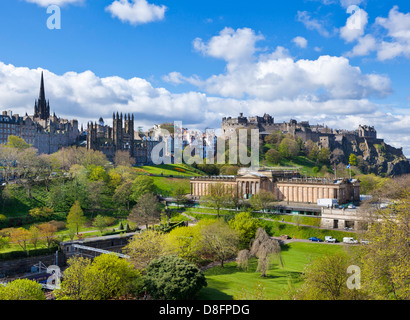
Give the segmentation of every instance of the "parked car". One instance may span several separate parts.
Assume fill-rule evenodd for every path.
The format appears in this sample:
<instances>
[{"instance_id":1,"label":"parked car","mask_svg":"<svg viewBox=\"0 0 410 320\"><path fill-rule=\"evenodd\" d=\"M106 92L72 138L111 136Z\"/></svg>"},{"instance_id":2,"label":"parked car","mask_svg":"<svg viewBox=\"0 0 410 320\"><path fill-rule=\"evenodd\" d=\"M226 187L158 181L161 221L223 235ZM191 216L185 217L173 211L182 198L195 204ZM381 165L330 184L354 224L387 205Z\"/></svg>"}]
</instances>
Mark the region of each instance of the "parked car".
<instances>
[{"instance_id":1,"label":"parked car","mask_svg":"<svg viewBox=\"0 0 410 320\"><path fill-rule=\"evenodd\" d=\"M360 243L363 244L369 244L369 241L367 240L362 239L361 241L360 239Z\"/></svg>"},{"instance_id":2,"label":"parked car","mask_svg":"<svg viewBox=\"0 0 410 320\"><path fill-rule=\"evenodd\" d=\"M336 243L337 240L331 236L325 236L325 242Z\"/></svg>"},{"instance_id":3,"label":"parked car","mask_svg":"<svg viewBox=\"0 0 410 320\"><path fill-rule=\"evenodd\" d=\"M358 242L358 240L357 240L352 237L344 237L343 239L343 243L353 244L357 244Z\"/></svg>"},{"instance_id":4,"label":"parked car","mask_svg":"<svg viewBox=\"0 0 410 320\"><path fill-rule=\"evenodd\" d=\"M319 238L315 237L310 237L309 240L315 242L323 242L323 240Z\"/></svg>"}]
</instances>

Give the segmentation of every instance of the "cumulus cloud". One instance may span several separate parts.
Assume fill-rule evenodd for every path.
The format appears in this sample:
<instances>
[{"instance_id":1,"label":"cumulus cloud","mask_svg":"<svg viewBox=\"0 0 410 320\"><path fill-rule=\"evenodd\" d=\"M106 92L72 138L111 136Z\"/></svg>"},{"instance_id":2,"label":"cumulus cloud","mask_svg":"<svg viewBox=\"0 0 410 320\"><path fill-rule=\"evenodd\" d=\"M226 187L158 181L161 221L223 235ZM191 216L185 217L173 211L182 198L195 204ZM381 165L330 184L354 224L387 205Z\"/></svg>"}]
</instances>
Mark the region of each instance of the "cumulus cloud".
<instances>
[{"instance_id":1,"label":"cumulus cloud","mask_svg":"<svg viewBox=\"0 0 410 320\"><path fill-rule=\"evenodd\" d=\"M363 74L360 68L351 65L346 57L322 56L315 60L302 59L296 60L290 56L288 51L284 47L279 47L271 53L264 52L258 55L255 45L257 39L262 39L262 35L256 36L254 32L248 29L228 30L224 29L220 34L211 38L206 44L201 40L193 42L195 48L208 56L225 59L227 63L225 73L214 75L206 79L202 80L197 77L185 77L177 73L168 75L168 79L176 83L185 81L197 86L204 90L209 94L218 95L223 97L242 98L247 97L271 100L286 98L291 99L306 95L317 97L323 100L336 99L363 99L371 97L385 97L391 93L390 79L384 75L370 74ZM231 41L237 44L233 49ZM238 60L248 62L238 64Z\"/></svg>"},{"instance_id":2,"label":"cumulus cloud","mask_svg":"<svg viewBox=\"0 0 410 320\"><path fill-rule=\"evenodd\" d=\"M147 0L117 0L106 7L106 11L110 12L112 16L118 18L123 22L127 22L133 25L149 23L155 21L163 20L165 16L165 12L167 9L167 7L163 5L157 5L148 3Z\"/></svg>"},{"instance_id":3,"label":"cumulus cloud","mask_svg":"<svg viewBox=\"0 0 410 320\"><path fill-rule=\"evenodd\" d=\"M296 37L291 41L294 42L298 47L302 48L306 48L308 43L307 39L303 38L305 37L298 36Z\"/></svg>"},{"instance_id":4,"label":"cumulus cloud","mask_svg":"<svg viewBox=\"0 0 410 320\"><path fill-rule=\"evenodd\" d=\"M265 38L261 35L257 35L251 28L244 28L235 30L231 28L225 27L218 35L213 37L205 44L201 38L196 38L193 42L193 46L195 50L204 54L205 55L224 60L229 61L232 63L241 63L248 62L252 59L254 54L257 50L255 46L257 42Z\"/></svg>"},{"instance_id":5,"label":"cumulus cloud","mask_svg":"<svg viewBox=\"0 0 410 320\"><path fill-rule=\"evenodd\" d=\"M46 7L52 5L56 5L60 6L72 4L81 4L86 0L25 0L26 2L38 4L39 6Z\"/></svg>"},{"instance_id":6,"label":"cumulus cloud","mask_svg":"<svg viewBox=\"0 0 410 320\"><path fill-rule=\"evenodd\" d=\"M367 12L362 9L357 9L350 15L346 22L346 25L340 29L340 36L347 42L351 42L355 40L364 35L364 30L368 22L368 16Z\"/></svg>"},{"instance_id":7,"label":"cumulus cloud","mask_svg":"<svg viewBox=\"0 0 410 320\"><path fill-rule=\"evenodd\" d=\"M398 6L394 6L390 11L387 18L381 17L377 17L374 26L380 27L386 31L385 35L376 34L378 35L368 34L363 36L360 29L356 34L353 32L345 32L345 39L350 41L357 40L357 43L351 51L346 55L351 56L362 56L370 54L372 52L376 52L378 60L383 61L393 59L397 57L401 57L410 58L410 13L404 13L400 12Z\"/></svg>"}]
</instances>

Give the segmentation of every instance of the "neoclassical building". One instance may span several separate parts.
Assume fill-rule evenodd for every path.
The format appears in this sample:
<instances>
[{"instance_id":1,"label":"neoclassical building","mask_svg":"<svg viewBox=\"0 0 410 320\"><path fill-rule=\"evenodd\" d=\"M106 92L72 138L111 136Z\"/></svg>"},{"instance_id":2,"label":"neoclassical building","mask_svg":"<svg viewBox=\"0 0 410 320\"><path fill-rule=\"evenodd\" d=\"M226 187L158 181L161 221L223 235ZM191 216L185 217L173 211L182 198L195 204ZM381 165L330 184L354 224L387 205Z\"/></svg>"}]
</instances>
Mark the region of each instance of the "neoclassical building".
<instances>
[{"instance_id":1,"label":"neoclassical building","mask_svg":"<svg viewBox=\"0 0 410 320\"><path fill-rule=\"evenodd\" d=\"M333 180L313 178L301 178L298 172L292 171L246 171L234 176L225 176L195 177L191 179L191 195L197 199L208 194L212 184L222 184L226 186L227 190L234 190L236 189L241 198L247 199L254 195L258 194L262 189L273 193L277 201L281 201L316 204L318 199L337 199L339 204L360 200L360 181L353 179L337 179Z\"/></svg>"}]
</instances>

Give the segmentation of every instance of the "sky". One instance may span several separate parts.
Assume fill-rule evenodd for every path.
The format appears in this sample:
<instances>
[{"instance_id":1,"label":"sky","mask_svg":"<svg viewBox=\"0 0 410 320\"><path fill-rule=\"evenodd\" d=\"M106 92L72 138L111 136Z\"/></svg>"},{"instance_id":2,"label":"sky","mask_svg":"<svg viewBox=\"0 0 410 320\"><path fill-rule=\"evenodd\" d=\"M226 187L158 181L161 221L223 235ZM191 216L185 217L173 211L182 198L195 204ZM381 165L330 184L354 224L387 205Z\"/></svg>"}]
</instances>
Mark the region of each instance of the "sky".
<instances>
[{"instance_id":1,"label":"sky","mask_svg":"<svg viewBox=\"0 0 410 320\"><path fill-rule=\"evenodd\" d=\"M243 114L247 116L271 114L277 123L294 119L341 129L355 130L360 124L375 126L379 137L395 147L402 147L406 156L410 157L410 2L406 0L292 0L286 1L256 0L252 1L132 0L9 0L0 2L0 109L22 114L33 114L34 102L39 93L40 75L44 71L46 95L50 102L51 111L64 118L76 118L86 127L87 121L97 121L101 116L111 125L113 112L134 113L136 126L145 129L164 122L182 121L184 127L200 129L220 127L222 117Z\"/></svg>"}]
</instances>

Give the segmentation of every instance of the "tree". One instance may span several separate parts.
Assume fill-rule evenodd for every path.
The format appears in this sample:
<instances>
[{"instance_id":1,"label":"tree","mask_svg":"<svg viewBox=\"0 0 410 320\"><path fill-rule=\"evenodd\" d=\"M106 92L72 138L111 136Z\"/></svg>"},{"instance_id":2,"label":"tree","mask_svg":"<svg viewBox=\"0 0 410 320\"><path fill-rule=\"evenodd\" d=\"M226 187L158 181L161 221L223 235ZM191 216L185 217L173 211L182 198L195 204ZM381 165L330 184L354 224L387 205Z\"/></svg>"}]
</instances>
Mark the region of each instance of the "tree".
<instances>
[{"instance_id":1,"label":"tree","mask_svg":"<svg viewBox=\"0 0 410 320\"><path fill-rule=\"evenodd\" d=\"M25 279L20 279L12 281L5 286L0 285L0 300L47 300L43 292L41 284L37 283L36 281Z\"/></svg>"},{"instance_id":2,"label":"tree","mask_svg":"<svg viewBox=\"0 0 410 320\"><path fill-rule=\"evenodd\" d=\"M85 224L86 220L78 200L77 200L71 208L67 217L67 224L71 227L75 228L77 235L79 234L79 228Z\"/></svg>"},{"instance_id":3,"label":"tree","mask_svg":"<svg viewBox=\"0 0 410 320\"><path fill-rule=\"evenodd\" d=\"M204 226L200 230L202 238L203 247L210 251L209 252L215 256L217 260L221 262L221 267L224 267L225 260L231 258L237 251L239 244L240 240L240 236L239 232L231 228L228 224L223 221L218 219L214 222Z\"/></svg>"},{"instance_id":4,"label":"tree","mask_svg":"<svg viewBox=\"0 0 410 320\"><path fill-rule=\"evenodd\" d=\"M49 218L54 212L55 211L51 208L46 207L42 207L40 208L34 208L29 211L29 215L33 217L34 218L40 219L45 218Z\"/></svg>"},{"instance_id":5,"label":"tree","mask_svg":"<svg viewBox=\"0 0 410 320\"><path fill-rule=\"evenodd\" d=\"M88 167L89 171L89 180L92 181L99 181L108 182L109 180L109 176L103 166L98 166L92 165Z\"/></svg>"},{"instance_id":6,"label":"tree","mask_svg":"<svg viewBox=\"0 0 410 320\"><path fill-rule=\"evenodd\" d=\"M362 274L362 281L363 289L368 292L371 298L379 300L384 299L410 300L410 289L409 285L410 273L410 249L409 245L410 231L409 227L410 215L410 197L409 186L408 184L401 187L401 190L405 192L400 197L400 187L396 184L397 191L399 196L390 206L384 209L378 210L372 215L368 221L369 225L368 230L363 234L362 238L370 241L367 245L361 246L360 259Z\"/></svg>"},{"instance_id":7,"label":"tree","mask_svg":"<svg viewBox=\"0 0 410 320\"><path fill-rule=\"evenodd\" d=\"M331 255L327 254L323 256L316 258L308 264L302 277L303 281L302 286L295 292L291 294L293 299L300 300L352 300L360 298L362 295L362 290L350 290L346 284L349 274L347 274L347 269L352 262L346 254L340 253L336 253Z\"/></svg>"},{"instance_id":8,"label":"tree","mask_svg":"<svg viewBox=\"0 0 410 320\"><path fill-rule=\"evenodd\" d=\"M145 283L148 291L155 299L176 300L186 300L195 298L196 294L204 287L207 286L207 282L203 272L194 265L189 263L181 258L176 256L165 256L154 260L149 264L146 270Z\"/></svg>"},{"instance_id":9,"label":"tree","mask_svg":"<svg viewBox=\"0 0 410 320\"><path fill-rule=\"evenodd\" d=\"M64 271L64 278L59 289L54 292L57 300L102 300L115 299L132 294L136 288L135 284L141 277L139 271L134 269L132 265L126 260L111 254L103 254L92 260L80 257L75 257L68 260L69 267Z\"/></svg>"},{"instance_id":10,"label":"tree","mask_svg":"<svg viewBox=\"0 0 410 320\"><path fill-rule=\"evenodd\" d=\"M19 228L17 229L13 229L10 234L10 241L17 244L21 247L23 251L27 252L27 245L30 241L31 237L31 234L29 230L23 228Z\"/></svg>"},{"instance_id":11,"label":"tree","mask_svg":"<svg viewBox=\"0 0 410 320\"><path fill-rule=\"evenodd\" d=\"M351 155L350 153L349 160L349 164L352 166L356 166L357 164L357 159L356 155L352 153Z\"/></svg>"},{"instance_id":12,"label":"tree","mask_svg":"<svg viewBox=\"0 0 410 320\"><path fill-rule=\"evenodd\" d=\"M199 259L199 257L203 250L201 243L201 236L200 231L198 227L194 226L195 227L179 227L172 230L167 236L166 242L170 252L177 254L180 257L190 262L197 262Z\"/></svg>"},{"instance_id":13,"label":"tree","mask_svg":"<svg viewBox=\"0 0 410 320\"><path fill-rule=\"evenodd\" d=\"M147 230L134 236L123 250L126 254L130 256L130 260L134 265L138 269L143 269L154 259L164 255L168 254L168 247L166 241L166 235L160 232L152 230Z\"/></svg>"},{"instance_id":14,"label":"tree","mask_svg":"<svg viewBox=\"0 0 410 320\"><path fill-rule=\"evenodd\" d=\"M113 199L114 203L118 203L119 205L124 206L129 210L130 210L130 203L132 200L132 192L131 188L133 183L130 180L126 180L121 184L117 187L113 195Z\"/></svg>"},{"instance_id":15,"label":"tree","mask_svg":"<svg viewBox=\"0 0 410 320\"><path fill-rule=\"evenodd\" d=\"M17 136L11 135L9 137L8 135L8 140L6 145L8 148L12 148L16 149L20 151L23 151L31 147L31 145L25 142L25 140Z\"/></svg>"},{"instance_id":16,"label":"tree","mask_svg":"<svg viewBox=\"0 0 410 320\"><path fill-rule=\"evenodd\" d=\"M330 155L331 153L329 149L327 148L322 148L319 153L317 159L320 162L318 163L326 164L330 162Z\"/></svg>"},{"instance_id":17,"label":"tree","mask_svg":"<svg viewBox=\"0 0 410 320\"><path fill-rule=\"evenodd\" d=\"M54 294L57 300L84 300L87 298L87 294L89 283L86 272L91 264L91 260L80 256L76 256L71 258L67 261L68 266L65 270L63 276L63 280L60 289L54 291Z\"/></svg>"},{"instance_id":18,"label":"tree","mask_svg":"<svg viewBox=\"0 0 410 320\"><path fill-rule=\"evenodd\" d=\"M267 271L268 271L273 257L278 257L282 265L281 250L280 245L278 241L269 237L269 236L263 228L258 228L255 239L252 242L250 251L248 256L256 256L258 259L258 264L257 271L261 271L261 277L265 277Z\"/></svg>"},{"instance_id":19,"label":"tree","mask_svg":"<svg viewBox=\"0 0 410 320\"><path fill-rule=\"evenodd\" d=\"M38 228L40 233L40 237L44 239L45 239L48 248L50 248L51 244L52 244L56 237L57 227L51 223L43 223L39 225L38 224Z\"/></svg>"},{"instance_id":20,"label":"tree","mask_svg":"<svg viewBox=\"0 0 410 320\"><path fill-rule=\"evenodd\" d=\"M139 198L143 195L147 193L155 193L156 189L156 187L154 183L154 181L151 177L142 175L139 175L133 182L131 189L132 191L131 198L134 202L138 202Z\"/></svg>"},{"instance_id":21,"label":"tree","mask_svg":"<svg viewBox=\"0 0 410 320\"><path fill-rule=\"evenodd\" d=\"M217 183L213 184L208 184L208 195L202 196L200 200L202 205L208 207L216 209L218 219L220 213L220 209L229 204L229 199L232 198L232 189L228 187L221 183Z\"/></svg>"},{"instance_id":22,"label":"tree","mask_svg":"<svg viewBox=\"0 0 410 320\"><path fill-rule=\"evenodd\" d=\"M160 212L158 207L159 203L156 196L151 193L144 193L139 199L137 205L133 208L129 218L133 222L134 222L138 225L144 224L148 230L148 225L158 223L160 222Z\"/></svg>"},{"instance_id":23,"label":"tree","mask_svg":"<svg viewBox=\"0 0 410 320\"><path fill-rule=\"evenodd\" d=\"M274 195L272 192L265 190L260 190L258 194L252 196L252 197L249 202L253 209L259 211L257 210L261 210L265 213L265 209L269 208L270 205L276 200Z\"/></svg>"},{"instance_id":24,"label":"tree","mask_svg":"<svg viewBox=\"0 0 410 320\"><path fill-rule=\"evenodd\" d=\"M179 208L180 205L186 203L187 199L186 198L186 193L185 189L181 186L177 186L175 190L173 192L173 196L177 204L178 208Z\"/></svg>"},{"instance_id":25,"label":"tree","mask_svg":"<svg viewBox=\"0 0 410 320\"><path fill-rule=\"evenodd\" d=\"M281 155L285 158L289 159L298 155L300 151L300 147L298 143L294 140L290 138L284 138L280 144L278 150Z\"/></svg>"},{"instance_id":26,"label":"tree","mask_svg":"<svg viewBox=\"0 0 410 320\"><path fill-rule=\"evenodd\" d=\"M101 235L107 227L107 225L106 221L104 217L100 215L99 215L94 219L93 224L93 226L97 228L100 231Z\"/></svg>"},{"instance_id":27,"label":"tree","mask_svg":"<svg viewBox=\"0 0 410 320\"><path fill-rule=\"evenodd\" d=\"M29 230L30 234L30 242L34 247L34 249L37 249L37 246L40 240L40 236L41 234L39 228L36 226L31 226Z\"/></svg>"},{"instance_id":28,"label":"tree","mask_svg":"<svg viewBox=\"0 0 410 320\"><path fill-rule=\"evenodd\" d=\"M260 222L257 220L252 218L251 214L248 212L243 212L236 215L233 219L228 222L229 226L240 233L241 243L243 247L248 246L251 240L255 238L256 232L260 226Z\"/></svg>"},{"instance_id":29,"label":"tree","mask_svg":"<svg viewBox=\"0 0 410 320\"><path fill-rule=\"evenodd\" d=\"M279 151L278 151L274 149L271 149L266 152L265 157L266 160L273 164L280 164L281 160L282 160L282 156Z\"/></svg>"},{"instance_id":30,"label":"tree","mask_svg":"<svg viewBox=\"0 0 410 320\"><path fill-rule=\"evenodd\" d=\"M114 164L116 167L120 166L131 167L135 162L128 151L117 150L115 153L114 158Z\"/></svg>"},{"instance_id":31,"label":"tree","mask_svg":"<svg viewBox=\"0 0 410 320\"><path fill-rule=\"evenodd\" d=\"M271 145L272 146L279 145L284 137L284 135L279 131L272 133L265 138L265 142Z\"/></svg>"},{"instance_id":32,"label":"tree","mask_svg":"<svg viewBox=\"0 0 410 320\"><path fill-rule=\"evenodd\" d=\"M135 281L142 276L139 271L134 269L134 266L127 260L112 254L102 254L94 259L87 272L87 274L91 281L88 292L88 299L97 300L117 299L123 296L126 296L134 293L135 285Z\"/></svg>"}]
</instances>

